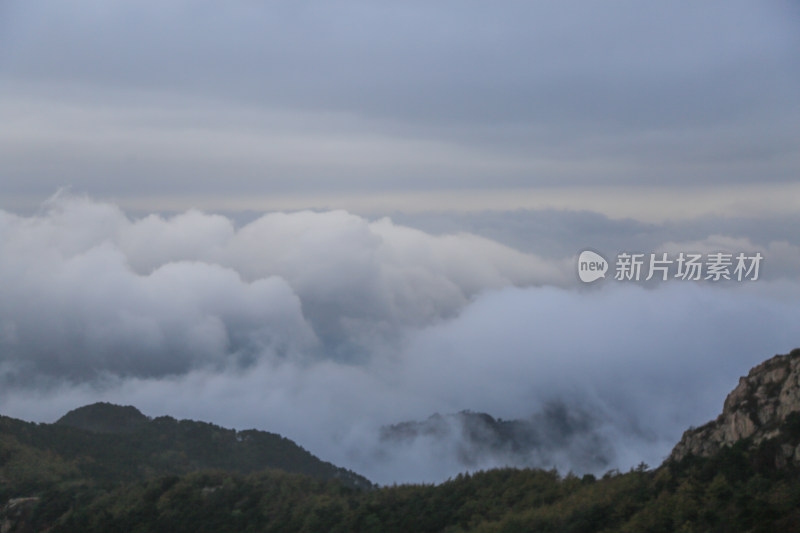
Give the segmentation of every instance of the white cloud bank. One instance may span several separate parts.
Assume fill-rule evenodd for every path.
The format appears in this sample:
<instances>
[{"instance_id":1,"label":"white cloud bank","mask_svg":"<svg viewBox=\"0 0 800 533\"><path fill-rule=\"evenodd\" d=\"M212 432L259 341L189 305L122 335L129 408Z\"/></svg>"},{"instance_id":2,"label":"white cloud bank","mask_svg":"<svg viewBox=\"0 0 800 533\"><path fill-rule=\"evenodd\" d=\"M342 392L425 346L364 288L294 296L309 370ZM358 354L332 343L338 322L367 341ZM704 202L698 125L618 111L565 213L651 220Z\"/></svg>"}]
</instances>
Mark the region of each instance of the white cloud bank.
<instances>
[{"instance_id":1,"label":"white cloud bank","mask_svg":"<svg viewBox=\"0 0 800 533\"><path fill-rule=\"evenodd\" d=\"M154 215L133 221L115 206L75 197L56 197L37 216L23 217L0 213L0 269L3 297L0 306L2 361L11 367L6 379L25 380L32 375L49 375L84 380L103 373L144 377L180 373L208 365L225 366L233 357L248 362L266 352L300 354L316 352L345 359L363 355L372 337L392 336L398 328L426 325L456 314L473 296L486 289L568 279L563 269L483 238L465 234L436 237L382 220L372 223L346 212L269 214L237 230L228 218L191 211L167 220Z\"/></svg>"}]
</instances>

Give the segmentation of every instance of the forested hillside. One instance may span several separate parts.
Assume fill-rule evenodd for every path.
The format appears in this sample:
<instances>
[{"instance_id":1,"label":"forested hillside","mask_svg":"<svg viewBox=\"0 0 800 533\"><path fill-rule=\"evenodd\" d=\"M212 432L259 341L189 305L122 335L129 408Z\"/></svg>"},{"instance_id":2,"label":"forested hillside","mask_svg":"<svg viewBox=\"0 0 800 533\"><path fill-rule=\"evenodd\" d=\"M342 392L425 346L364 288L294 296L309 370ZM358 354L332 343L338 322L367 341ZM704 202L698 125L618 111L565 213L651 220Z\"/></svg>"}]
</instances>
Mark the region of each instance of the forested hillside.
<instances>
[{"instance_id":1,"label":"forested hillside","mask_svg":"<svg viewBox=\"0 0 800 533\"><path fill-rule=\"evenodd\" d=\"M86 483L92 486L110 488L125 483L168 475L180 475L203 469L214 469L245 474L273 468L324 479L339 479L347 486L370 488L371 482L354 473L322 461L290 440L273 433L255 430L237 431L202 422L175 419L167 416L149 419L133 407L122 407L109 404L95 404L71 411L54 424L37 424L0 416L0 501L23 494L34 494L57 486Z\"/></svg>"},{"instance_id":2,"label":"forested hillside","mask_svg":"<svg viewBox=\"0 0 800 533\"><path fill-rule=\"evenodd\" d=\"M166 476L125 485L109 492L85 483L44 491L27 524L35 530L55 525L54 531L89 532L126 531L211 532L267 531L272 532L333 532L542 531L563 532L638 531L797 531L800 520L800 485L797 468L780 469L768 460L769 448L748 449L745 442L712 458L691 458L650 471L643 467L623 474L612 472L601 478L560 476L554 471L502 469L461 476L440 485L404 485L368 491L345 487L341 482L273 471L247 475L218 472L198 472L182 476Z\"/></svg>"}]
</instances>

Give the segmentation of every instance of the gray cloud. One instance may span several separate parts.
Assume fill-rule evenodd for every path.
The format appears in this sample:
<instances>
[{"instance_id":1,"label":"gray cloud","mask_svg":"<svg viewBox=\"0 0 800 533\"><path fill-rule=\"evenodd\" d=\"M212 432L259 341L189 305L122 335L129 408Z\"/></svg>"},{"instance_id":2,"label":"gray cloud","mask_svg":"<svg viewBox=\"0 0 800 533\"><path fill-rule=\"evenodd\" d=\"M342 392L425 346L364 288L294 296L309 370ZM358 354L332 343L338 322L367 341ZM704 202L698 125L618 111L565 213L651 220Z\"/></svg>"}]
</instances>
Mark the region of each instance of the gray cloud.
<instances>
[{"instance_id":1,"label":"gray cloud","mask_svg":"<svg viewBox=\"0 0 800 533\"><path fill-rule=\"evenodd\" d=\"M723 250L732 253L761 251L765 258L765 267L761 274L768 279L798 279L800 259L800 235L796 230L800 222L800 214L779 214L755 216L743 209L738 216L714 216L659 222L644 222L629 218L612 218L596 212L543 209L539 210L489 211L470 213L394 213L391 218L398 223L411 226L433 234L447 233L461 230L476 234L544 258L557 259L573 256L585 248L591 248L611 256L621 251L646 253L664 251L675 252L711 252Z\"/></svg>"},{"instance_id":2,"label":"gray cloud","mask_svg":"<svg viewBox=\"0 0 800 533\"><path fill-rule=\"evenodd\" d=\"M675 282L653 287L608 283L585 292L570 286L572 262L542 259L470 234L432 235L384 220L372 221L340 211L267 214L241 226L222 216L192 211L166 218L153 215L131 219L114 205L61 194L29 218L0 211L0 413L41 421L54 420L70 408L100 400L136 405L149 415L173 414L240 428L255 427L285 434L326 459L356 470L380 482L441 480L460 471L511 463L582 471L602 468L583 454L587 441L605 445L602 469L660 462L689 424L700 424L716 415L724 397L749 367L774 353L785 353L799 343L800 287L795 278L718 286ZM389 445L380 438L380 427L468 409L507 419L534 419L554 404L589 421L569 444L532 455L454 453L466 450L456 431L446 442L425 437ZM717 246L721 237L709 237L704 245Z\"/></svg>"}]
</instances>

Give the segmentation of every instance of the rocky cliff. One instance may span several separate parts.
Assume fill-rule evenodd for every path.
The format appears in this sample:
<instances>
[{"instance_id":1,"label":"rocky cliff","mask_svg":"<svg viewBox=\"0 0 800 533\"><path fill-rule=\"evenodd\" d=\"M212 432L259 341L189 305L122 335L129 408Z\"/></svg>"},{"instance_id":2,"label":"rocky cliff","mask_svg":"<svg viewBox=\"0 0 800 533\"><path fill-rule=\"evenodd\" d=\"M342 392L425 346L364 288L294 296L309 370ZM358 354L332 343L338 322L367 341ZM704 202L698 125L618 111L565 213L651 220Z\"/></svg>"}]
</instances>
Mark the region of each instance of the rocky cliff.
<instances>
[{"instance_id":1,"label":"rocky cliff","mask_svg":"<svg viewBox=\"0 0 800 533\"><path fill-rule=\"evenodd\" d=\"M794 435L788 435L787 424L795 422L786 418L795 413L800 413L800 349L795 349L790 354L778 355L752 368L747 376L740 378L738 385L725 400L722 413L716 419L699 428L687 430L670 455L671 460L680 460L690 454L706 457L711 456L722 448L743 439L750 439L751 445L757 445L765 441L776 439L781 440L780 455L775 462L793 462L800 465L800 448Z\"/></svg>"},{"instance_id":2,"label":"rocky cliff","mask_svg":"<svg viewBox=\"0 0 800 533\"><path fill-rule=\"evenodd\" d=\"M0 533L25 533L32 532L35 530L29 525L31 513L40 499L37 497L28 497L26 498L15 498L11 499L4 505L0 507Z\"/></svg>"}]
</instances>

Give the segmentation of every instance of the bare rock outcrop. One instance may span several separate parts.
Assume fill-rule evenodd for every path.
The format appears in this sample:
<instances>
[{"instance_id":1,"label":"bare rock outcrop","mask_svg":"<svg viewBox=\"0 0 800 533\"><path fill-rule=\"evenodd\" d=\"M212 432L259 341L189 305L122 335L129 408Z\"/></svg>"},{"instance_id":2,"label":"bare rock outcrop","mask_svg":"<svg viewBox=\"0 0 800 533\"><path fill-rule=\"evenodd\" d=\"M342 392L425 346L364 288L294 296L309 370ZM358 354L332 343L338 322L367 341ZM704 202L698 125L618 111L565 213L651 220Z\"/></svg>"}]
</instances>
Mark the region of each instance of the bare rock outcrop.
<instances>
[{"instance_id":1,"label":"bare rock outcrop","mask_svg":"<svg viewBox=\"0 0 800 533\"><path fill-rule=\"evenodd\" d=\"M800 348L788 354L775 356L751 369L747 376L740 378L738 385L726 398L722 412L717 419L697 428L687 430L670 455L670 459L679 460L690 454L706 457L713 455L723 447L731 445L740 440L750 438L754 444L779 436L780 428L790 413L800 412ZM787 459L800 463L800 446L798 449L786 450Z\"/></svg>"},{"instance_id":2,"label":"bare rock outcrop","mask_svg":"<svg viewBox=\"0 0 800 533\"><path fill-rule=\"evenodd\" d=\"M33 509L39 501L39 497L26 497L22 498L13 498L0 508L0 533L23 533L32 532L33 528L29 525L28 521Z\"/></svg>"}]
</instances>

